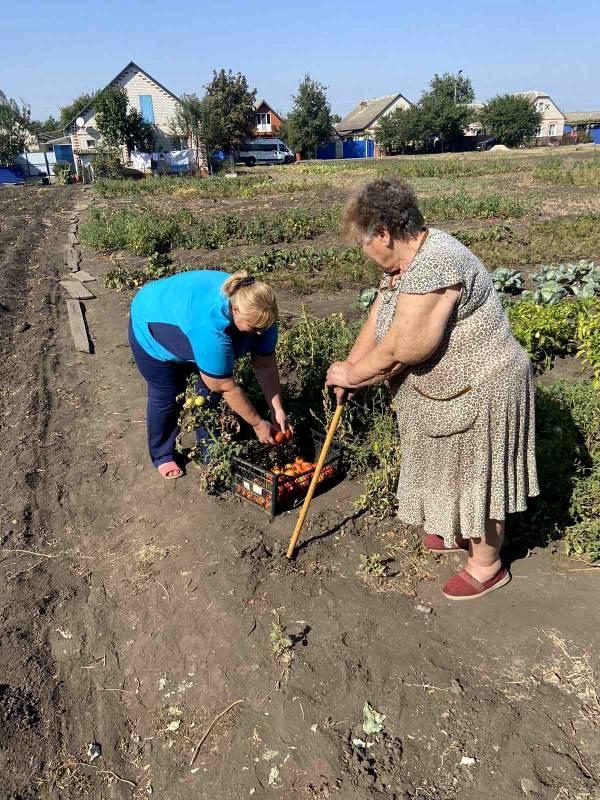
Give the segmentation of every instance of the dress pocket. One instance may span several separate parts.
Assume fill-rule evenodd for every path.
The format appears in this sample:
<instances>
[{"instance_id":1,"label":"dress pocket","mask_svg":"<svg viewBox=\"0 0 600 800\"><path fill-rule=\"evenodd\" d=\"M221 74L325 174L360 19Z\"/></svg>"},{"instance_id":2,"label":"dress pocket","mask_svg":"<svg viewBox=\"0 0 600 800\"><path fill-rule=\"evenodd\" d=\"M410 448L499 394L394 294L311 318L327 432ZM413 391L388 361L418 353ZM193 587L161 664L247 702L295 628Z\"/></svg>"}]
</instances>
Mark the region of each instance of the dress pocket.
<instances>
[{"instance_id":1,"label":"dress pocket","mask_svg":"<svg viewBox=\"0 0 600 800\"><path fill-rule=\"evenodd\" d=\"M453 396L445 398L434 398L424 393L413 385L411 389L411 401L409 414L414 418L407 423L419 428L426 436L433 438L447 437L464 432L472 428L478 416L480 407L480 393L478 389L469 386Z\"/></svg>"}]
</instances>

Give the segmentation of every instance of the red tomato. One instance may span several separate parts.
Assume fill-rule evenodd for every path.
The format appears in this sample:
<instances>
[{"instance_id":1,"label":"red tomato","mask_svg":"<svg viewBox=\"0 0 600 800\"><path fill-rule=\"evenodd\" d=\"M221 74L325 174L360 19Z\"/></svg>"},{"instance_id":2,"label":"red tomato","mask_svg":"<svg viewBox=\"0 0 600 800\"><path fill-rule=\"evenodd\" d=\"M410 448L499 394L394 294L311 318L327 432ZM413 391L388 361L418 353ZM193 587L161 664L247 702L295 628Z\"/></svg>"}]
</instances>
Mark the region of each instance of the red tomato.
<instances>
[{"instance_id":1,"label":"red tomato","mask_svg":"<svg viewBox=\"0 0 600 800\"><path fill-rule=\"evenodd\" d=\"M286 441L286 436L283 432L279 431L274 434L274 439L276 444L281 444Z\"/></svg>"}]
</instances>

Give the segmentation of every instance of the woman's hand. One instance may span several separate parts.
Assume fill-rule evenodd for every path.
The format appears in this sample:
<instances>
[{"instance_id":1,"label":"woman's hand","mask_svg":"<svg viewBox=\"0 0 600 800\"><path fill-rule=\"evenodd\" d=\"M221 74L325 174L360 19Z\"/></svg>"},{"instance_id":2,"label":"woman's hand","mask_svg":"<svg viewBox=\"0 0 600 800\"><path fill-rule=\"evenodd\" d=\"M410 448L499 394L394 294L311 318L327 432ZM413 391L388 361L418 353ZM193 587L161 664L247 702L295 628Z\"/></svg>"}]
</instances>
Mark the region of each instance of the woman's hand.
<instances>
[{"instance_id":1,"label":"woman's hand","mask_svg":"<svg viewBox=\"0 0 600 800\"><path fill-rule=\"evenodd\" d=\"M347 361L341 362L334 362L328 369L326 380L326 385L332 387L338 387L344 389L349 389L356 388L353 386L351 373L352 365ZM336 391L336 397L338 396Z\"/></svg>"},{"instance_id":2,"label":"woman's hand","mask_svg":"<svg viewBox=\"0 0 600 800\"><path fill-rule=\"evenodd\" d=\"M257 437L262 444L267 444L271 445L275 444L274 435L277 431L277 428L269 421L262 419L253 427L254 431Z\"/></svg>"},{"instance_id":3,"label":"woman's hand","mask_svg":"<svg viewBox=\"0 0 600 800\"><path fill-rule=\"evenodd\" d=\"M271 416L273 424L277 426L281 431L285 433L288 429L294 432L290 424L289 424L287 415L283 408L279 407L279 408L272 410Z\"/></svg>"}]
</instances>

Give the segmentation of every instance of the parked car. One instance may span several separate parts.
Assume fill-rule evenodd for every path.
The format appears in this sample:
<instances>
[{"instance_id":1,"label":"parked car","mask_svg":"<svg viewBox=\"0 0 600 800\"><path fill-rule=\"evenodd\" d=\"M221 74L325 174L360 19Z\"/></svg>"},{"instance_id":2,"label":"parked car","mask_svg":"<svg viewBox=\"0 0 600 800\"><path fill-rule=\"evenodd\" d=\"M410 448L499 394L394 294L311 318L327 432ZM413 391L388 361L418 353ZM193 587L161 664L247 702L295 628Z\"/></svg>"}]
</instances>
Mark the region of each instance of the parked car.
<instances>
[{"instance_id":1,"label":"parked car","mask_svg":"<svg viewBox=\"0 0 600 800\"><path fill-rule=\"evenodd\" d=\"M244 163L249 166L254 166L257 164L286 164L291 163L295 160L294 155L281 139L275 138L257 138L246 143L240 150L237 155L237 161Z\"/></svg>"},{"instance_id":2,"label":"parked car","mask_svg":"<svg viewBox=\"0 0 600 800\"><path fill-rule=\"evenodd\" d=\"M476 146L476 151L485 151L491 149L497 142L497 137L491 136L479 142Z\"/></svg>"}]
</instances>

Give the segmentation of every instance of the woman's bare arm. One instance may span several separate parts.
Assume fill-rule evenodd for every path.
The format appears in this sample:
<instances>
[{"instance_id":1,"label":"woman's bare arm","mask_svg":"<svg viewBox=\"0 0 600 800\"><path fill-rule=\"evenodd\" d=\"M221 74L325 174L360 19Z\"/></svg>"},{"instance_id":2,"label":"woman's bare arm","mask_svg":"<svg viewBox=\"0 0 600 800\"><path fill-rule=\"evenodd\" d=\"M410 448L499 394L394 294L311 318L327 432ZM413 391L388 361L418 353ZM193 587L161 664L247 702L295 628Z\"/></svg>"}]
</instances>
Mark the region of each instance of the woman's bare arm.
<instances>
[{"instance_id":1,"label":"woman's bare arm","mask_svg":"<svg viewBox=\"0 0 600 800\"><path fill-rule=\"evenodd\" d=\"M329 369L327 384L354 389L379 383L403 371L409 366L424 362L435 352L441 343L447 325L455 305L460 295L460 286L458 285L421 295L400 293L392 326L383 340L357 362L338 362Z\"/></svg>"}]
</instances>

